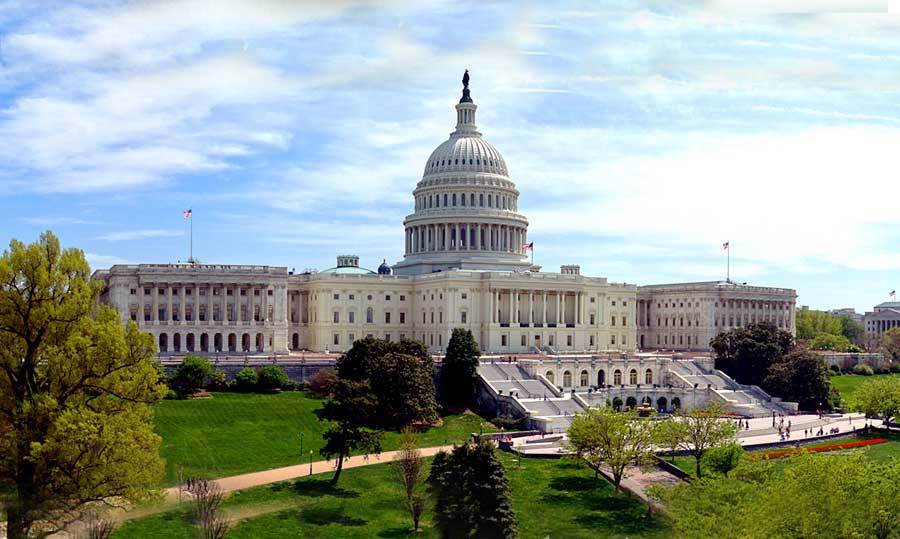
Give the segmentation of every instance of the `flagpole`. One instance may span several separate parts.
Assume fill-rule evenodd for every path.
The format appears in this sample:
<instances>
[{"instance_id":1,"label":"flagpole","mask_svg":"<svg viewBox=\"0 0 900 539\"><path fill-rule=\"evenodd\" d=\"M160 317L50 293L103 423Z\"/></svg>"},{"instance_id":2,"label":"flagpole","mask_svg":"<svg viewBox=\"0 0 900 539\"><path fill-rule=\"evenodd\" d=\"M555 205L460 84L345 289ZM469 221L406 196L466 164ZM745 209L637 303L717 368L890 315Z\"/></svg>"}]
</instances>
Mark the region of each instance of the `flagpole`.
<instances>
[{"instance_id":1,"label":"flagpole","mask_svg":"<svg viewBox=\"0 0 900 539\"><path fill-rule=\"evenodd\" d=\"M190 252L189 263L193 263L192 247L193 233L193 216L192 211L191 209L190 219L189 217L190 223Z\"/></svg>"},{"instance_id":2,"label":"flagpole","mask_svg":"<svg viewBox=\"0 0 900 539\"><path fill-rule=\"evenodd\" d=\"M726 249L727 253L727 275L726 282L730 283L730 240L726 243L728 244L728 248Z\"/></svg>"}]
</instances>

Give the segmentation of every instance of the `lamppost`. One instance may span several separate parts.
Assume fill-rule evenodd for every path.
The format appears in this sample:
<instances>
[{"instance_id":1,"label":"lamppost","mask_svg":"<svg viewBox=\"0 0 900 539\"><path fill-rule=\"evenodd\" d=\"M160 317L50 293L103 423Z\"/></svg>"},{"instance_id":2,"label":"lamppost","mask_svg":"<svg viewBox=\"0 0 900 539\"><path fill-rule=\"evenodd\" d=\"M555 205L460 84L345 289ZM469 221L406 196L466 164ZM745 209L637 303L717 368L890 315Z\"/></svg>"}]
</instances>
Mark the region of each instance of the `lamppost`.
<instances>
[{"instance_id":1,"label":"lamppost","mask_svg":"<svg viewBox=\"0 0 900 539\"><path fill-rule=\"evenodd\" d=\"M311 476L313 473L313 450L309 450L309 475Z\"/></svg>"},{"instance_id":2,"label":"lamppost","mask_svg":"<svg viewBox=\"0 0 900 539\"><path fill-rule=\"evenodd\" d=\"M300 451L301 459L304 453L303 450L304 432L300 430L299 434L300 440Z\"/></svg>"}]
</instances>

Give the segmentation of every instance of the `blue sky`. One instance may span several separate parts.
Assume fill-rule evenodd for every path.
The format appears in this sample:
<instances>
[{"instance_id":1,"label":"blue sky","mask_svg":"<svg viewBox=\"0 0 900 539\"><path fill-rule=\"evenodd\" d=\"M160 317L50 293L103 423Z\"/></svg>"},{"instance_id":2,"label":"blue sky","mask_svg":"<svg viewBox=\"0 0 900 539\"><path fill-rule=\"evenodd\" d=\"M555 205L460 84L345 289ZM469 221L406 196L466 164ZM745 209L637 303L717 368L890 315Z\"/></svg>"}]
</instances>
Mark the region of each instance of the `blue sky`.
<instances>
[{"instance_id":1,"label":"blue sky","mask_svg":"<svg viewBox=\"0 0 900 539\"><path fill-rule=\"evenodd\" d=\"M402 218L412 210L412 192L430 153L453 128L462 72L469 68L480 130L504 155L521 193L519 208L529 219L536 261L552 272L565 263L581 263L583 273L639 284L717 279L725 275L724 240L732 241L732 277L748 283L796 288L802 305L869 309L900 285L900 181L900 19L883 0L520 3L433 1L372 3L341 0L323 2L176 0L156 2L0 2L0 240L33 241L42 230L53 229L66 245L82 247L94 269L115 263L170 262L188 257L188 226L180 211L194 208L194 255L205 262L283 265L299 269L331 267L337 254L358 254L368 268L403 257Z\"/></svg>"}]
</instances>

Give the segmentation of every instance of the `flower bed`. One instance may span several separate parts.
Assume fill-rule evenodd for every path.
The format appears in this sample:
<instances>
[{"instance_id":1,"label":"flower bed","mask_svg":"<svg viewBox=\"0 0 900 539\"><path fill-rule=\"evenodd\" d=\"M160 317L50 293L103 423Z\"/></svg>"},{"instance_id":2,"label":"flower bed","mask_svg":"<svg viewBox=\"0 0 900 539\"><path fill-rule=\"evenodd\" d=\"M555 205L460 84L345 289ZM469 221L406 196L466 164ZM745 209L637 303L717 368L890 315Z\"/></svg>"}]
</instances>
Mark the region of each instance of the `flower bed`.
<instances>
[{"instance_id":1,"label":"flower bed","mask_svg":"<svg viewBox=\"0 0 900 539\"><path fill-rule=\"evenodd\" d=\"M865 440L840 444L836 444L809 448L781 451L762 454L751 455L751 458L776 458L806 452L816 452L829 451L843 449L847 449L872 445L888 442L886 438L877 438L875 439Z\"/></svg>"}]
</instances>

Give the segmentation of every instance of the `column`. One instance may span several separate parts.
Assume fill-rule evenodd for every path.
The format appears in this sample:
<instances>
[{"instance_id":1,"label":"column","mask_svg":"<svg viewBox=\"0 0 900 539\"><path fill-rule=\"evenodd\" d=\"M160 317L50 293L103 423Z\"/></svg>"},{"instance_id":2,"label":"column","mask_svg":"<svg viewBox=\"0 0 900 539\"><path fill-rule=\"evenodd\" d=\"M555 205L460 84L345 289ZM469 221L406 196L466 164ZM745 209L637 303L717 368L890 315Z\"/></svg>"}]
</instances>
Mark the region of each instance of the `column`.
<instances>
[{"instance_id":1,"label":"column","mask_svg":"<svg viewBox=\"0 0 900 539\"><path fill-rule=\"evenodd\" d=\"M546 316L547 311L546 306L547 308L547 292L542 290L542 310L541 323L543 327L547 327L547 314Z\"/></svg>"},{"instance_id":2,"label":"column","mask_svg":"<svg viewBox=\"0 0 900 539\"><path fill-rule=\"evenodd\" d=\"M488 225L488 250L495 250L493 244L493 238L494 234L493 233L494 225Z\"/></svg>"},{"instance_id":3,"label":"column","mask_svg":"<svg viewBox=\"0 0 900 539\"><path fill-rule=\"evenodd\" d=\"M227 325L228 320L227 313L227 292L226 285L223 283L220 290L220 301L221 305L220 310L220 318L223 325ZM227 342L223 344L223 349L227 350ZM223 335L223 339L227 339L227 335Z\"/></svg>"},{"instance_id":4,"label":"column","mask_svg":"<svg viewBox=\"0 0 900 539\"><path fill-rule=\"evenodd\" d=\"M200 322L199 317L200 307L200 303L199 284L194 284L193 294L194 298L192 307L193 325L198 326ZM199 350L199 342L195 342L195 348Z\"/></svg>"},{"instance_id":5,"label":"column","mask_svg":"<svg viewBox=\"0 0 900 539\"><path fill-rule=\"evenodd\" d=\"M213 285L209 284L207 288L207 301L206 322L207 326L211 324L213 319L213 299L212 301L213 293ZM210 336L210 340L214 337Z\"/></svg>"},{"instance_id":6,"label":"column","mask_svg":"<svg viewBox=\"0 0 900 539\"><path fill-rule=\"evenodd\" d=\"M455 223L455 250L457 251L461 250L460 232L461 228L459 223Z\"/></svg>"},{"instance_id":7,"label":"column","mask_svg":"<svg viewBox=\"0 0 900 539\"><path fill-rule=\"evenodd\" d=\"M450 243L449 242L449 234L448 227L445 223L441 226L442 230L443 241L442 250L448 252Z\"/></svg>"},{"instance_id":8,"label":"column","mask_svg":"<svg viewBox=\"0 0 900 539\"><path fill-rule=\"evenodd\" d=\"M512 290L511 292L513 300L513 315L514 319L513 322L517 324L519 323L520 314L519 313L519 290Z\"/></svg>"},{"instance_id":9,"label":"column","mask_svg":"<svg viewBox=\"0 0 900 539\"><path fill-rule=\"evenodd\" d=\"M513 304L512 291L510 288L509 295L509 306L508 311L509 315L508 320L511 327L513 320Z\"/></svg>"},{"instance_id":10,"label":"column","mask_svg":"<svg viewBox=\"0 0 900 539\"><path fill-rule=\"evenodd\" d=\"M262 296L261 304L262 314L262 319L264 323L268 321L268 286L262 288L261 292ZM273 313L273 315L277 316L277 313Z\"/></svg>"},{"instance_id":11,"label":"column","mask_svg":"<svg viewBox=\"0 0 900 539\"><path fill-rule=\"evenodd\" d=\"M152 308L151 319L153 323L159 323L158 312L158 285L154 283L153 286L152 304Z\"/></svg>"},{"instance_id":12,"label":"column","mask_svg":"<svg viewBox=\"0 0 900 539\"><path fill-rule=\"evenodd\" d=\"M494 312L494 317L496 318L496 322L499 323L500 321L500 300L501 298L499 289L497 290L496 291L496 304Z\"/></svg>"},{"instance_id":13,"label":"column","mask_svg":"<svg viewBox=\"0 0 900 539\"><path fill-rule=\"evenodd\" d=\"M556 322L557 328L564 324L564 315L562 311L563 300L562 299L562 293L558 291L557 294L557 307Z\"/></svg>"},{"instance_id":14,"label":"column","mask_svg":"<svg viewBox=\"0 0 900 539\"><path fill-rule=\"evenodd\" d=\"M171 285L167 287L167 299L166 320L167 322L172 320L172 292L173 288Z\"/></svg>"},{"instance_id":15,"label":"column","mask_svg":"<svg viewBox=\"0 0 900 539\"><path fill-rule=\"evenodd\" d=\"M530 289L529 294L529 303L528 320L527 320L529 327L534 327L534 291Z\"/></svg>"}]
</instances>

